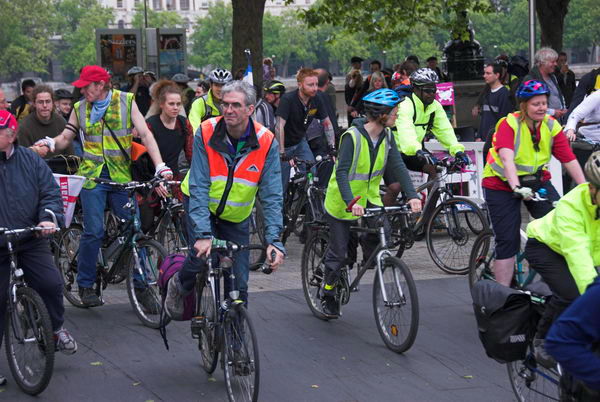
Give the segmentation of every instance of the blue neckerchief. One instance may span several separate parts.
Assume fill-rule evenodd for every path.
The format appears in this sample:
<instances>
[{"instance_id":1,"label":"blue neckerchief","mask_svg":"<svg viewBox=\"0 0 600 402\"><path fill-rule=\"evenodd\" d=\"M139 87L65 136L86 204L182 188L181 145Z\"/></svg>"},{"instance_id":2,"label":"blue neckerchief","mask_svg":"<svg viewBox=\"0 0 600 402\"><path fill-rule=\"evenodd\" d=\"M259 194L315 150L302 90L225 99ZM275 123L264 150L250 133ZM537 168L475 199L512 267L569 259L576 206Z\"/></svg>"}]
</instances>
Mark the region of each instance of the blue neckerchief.
<instances>
[{"instance_id":1,"label":"blue neckerchief","mask_svg":"<svg viewBox=\"0 0 600 402\"><path fill-rule=\"evenodd\" d=\"M100 100L92 103L92 109L90 115L90 124L94 124L102 118L106 111L111 101L112 95L112 91L113 90L109 91L107 96L104 100Z\"/></svg>"}]
</instances>

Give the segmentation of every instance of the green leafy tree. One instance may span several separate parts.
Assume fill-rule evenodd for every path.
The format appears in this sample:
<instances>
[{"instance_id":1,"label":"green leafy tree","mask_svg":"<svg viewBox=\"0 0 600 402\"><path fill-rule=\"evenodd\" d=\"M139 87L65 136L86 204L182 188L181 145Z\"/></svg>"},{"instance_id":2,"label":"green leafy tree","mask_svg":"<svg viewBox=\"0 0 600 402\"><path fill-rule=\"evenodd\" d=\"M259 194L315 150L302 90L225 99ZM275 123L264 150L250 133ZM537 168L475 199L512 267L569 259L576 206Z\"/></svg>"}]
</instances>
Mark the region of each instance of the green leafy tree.
<instances>
[{"instance_id":1,"label":"green leafy tree","mask_svg":"<svg viewBox=\"0 0 600 402\"><path fill-rule=\"evenodd\" d=\"M565 35L564 40L567 47L580 48L584 48L600 44L600 7L596 0L572 0L569 7L569 11L565 23Z\"/></svg>"},{"instance_id":2,"label":"green leafy tree","mask_svg":"<svg viewBox=\"0 0 600 402\"><path fill-rule=\"evenodd\" d=\"M268 13L264 15L263 26L264 42L263 46L265 55L276 55L276 61L281 67L281 75L287 76L290 61L294 59L302 60L306 63L311 63L316 61L316 56L310 45L315 41L314 32L308 32L308 28L304 22L299 19L293 11L288 11L279 16L274 16Z\"/></svg>"},{"instance_id":3,"label":"green leafy tree","mask_svg":"<svg viewBox=\"0 0 600 402\"><path fill-rule=\"evenodd\" d=\"M153 10L148 7L147 10L148 28L174 28L183 26L184 24L183 18L175 11L157 11ZM135 13L132 22L132 26L135 28L144 28L144 6L138 3L135 7Z\"/></svg>"},{"instance_id":4,"label":"green leafy tree","mask_svg":"<svg viewBox=\"0 0 600 402\"><path fill-rule=\"evenodd\" d=\"M214 6L210 7L206 16L198 18L194 32L190 38L192 43L189 59L191 64L199 68L211 66L231 69L232 31L233 27L232 20L233 10L230 4L226 5L222 2L217 2Z\"/></svg>"},{"instance_id":5,"label":"green leafy tree","mask_svg":"<svg viewBox=\"0 0 600 402\"><path fill-rule=\"evenodd\" d=\"M103 7L95 0L64 0L57 5L60 16L69 22L67 29L62 31L65 44L65 49L61 54L64 66L75 71L86 65L96 63L96 41L95 30L99 28L107 28L114 18L112 9Z\"/></svg>"},{"instance_id":6,"label":"green leafy tree","mask_svg":"<svg viewBox=\"0 0 600 402\"><path fill-rule=\"evenodd\" d=\"M3 17L0 26L0 75L8 75L13 73L27 71L46 72L47 62L52 52L52 47L50 41L54 25L53 0L34 0L28 1L0 0L0 7Z\"/></svg>"}]
</instances>

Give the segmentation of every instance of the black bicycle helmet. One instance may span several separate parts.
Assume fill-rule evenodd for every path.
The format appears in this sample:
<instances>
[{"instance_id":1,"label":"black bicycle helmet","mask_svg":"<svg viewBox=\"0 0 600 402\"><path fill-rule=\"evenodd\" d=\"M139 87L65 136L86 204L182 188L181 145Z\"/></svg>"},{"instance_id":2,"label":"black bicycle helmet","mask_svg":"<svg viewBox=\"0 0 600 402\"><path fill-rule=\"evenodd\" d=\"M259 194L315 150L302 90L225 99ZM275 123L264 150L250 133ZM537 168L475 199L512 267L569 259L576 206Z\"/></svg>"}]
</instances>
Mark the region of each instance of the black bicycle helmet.
<instances>
[{"instance_id":1,"label":"black bicycle helmet","mask_svg":"<svg viewBox=\"0 0 600 402\"><path fill-rule=\"evenodd\" d=\"M58 100L64 99L68 99L72 100L73 98L73 96L71 92L65 89L59 89L55 91L55 98Z\"/></svg>"},{"instance_id":2,"label":"black bicycle helmet","mask_svg":"<svg viewBox=\"0 0 600 402\"><path fill-rule=\"evenodd\" d=\"M411 74L409 78L412 86L416 86L433 85L437 84L439 82L439 78L436 72L429 68L420 68Z\"/></svg>"},{"instance_id":3,"label":"black bicycle helmet","mask_svg":"<svg viewBox=\"0 0 600 402\"><path fill-rule=\"evenodd\" d=\"M263 88L263 93L283 94L287 91L284 85L281 81L276 80L272 80L267 82L266 82Z\"/></svg>"},{"instance_id":4,"label":"black bicycle helmet","mask_svg":"<svg viewBox=\"0 0 600 402\"><path fill-rule=\"evenodd\" d=\"M219 84L225 84L233 80L233 78L231 72L225 69L217 68L216 68L209 73L209 77L208 78L209 82Z\"/></svg>"}]
</instances>

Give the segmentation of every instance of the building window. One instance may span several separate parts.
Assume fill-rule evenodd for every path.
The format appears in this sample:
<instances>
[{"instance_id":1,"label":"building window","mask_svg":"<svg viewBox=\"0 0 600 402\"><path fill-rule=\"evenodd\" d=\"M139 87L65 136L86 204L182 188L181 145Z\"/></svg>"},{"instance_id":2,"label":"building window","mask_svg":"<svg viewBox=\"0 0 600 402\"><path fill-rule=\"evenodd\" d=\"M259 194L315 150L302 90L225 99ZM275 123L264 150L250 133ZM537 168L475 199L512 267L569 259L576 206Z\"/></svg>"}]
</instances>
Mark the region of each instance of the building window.
<instances>
[{"instance_id":1,"label":"building window","mask_svg":"<svg viewBox=\"0 0 600 402\"><path fill-rule=\"evenodd\" d=\"M166 9L169 10L176 10L176 4L175 0L166 0Z\"/></svg>"},{"instance_id":2,"label":"building window","mask_svg":"<svg viewBox=\"0 0 600 402\"><path fill-rule=\"evenodd\" d=\"M118 29L124 29L125 27L124 19L123 21L122 19L118 21Z\"/></svg>"},{"instance_id":3,"label":"building window","mask_svg":"<svg viewBox=\"0 0 600 402\"><path fill-rule=\"evenodd\" d=\"M180 9L183 10L189 10L189 0L180 0Z\"/></svg>"},{"instance_id":4,"label":"building window","mask_svg":"<svg viewBox=\"0 0 600 402\"><path fill-rule=\"evenodd\" d=\"M153 0L153 9L156 10L162 10L162 0Z\"/></svg>"},{"instance_id":5,"label":"building window","mask_svg":"<svg viewBox=\"0 0 600 402\"><path fill-rule=\"evenodd\" d=\"M208 2L204 1L202 1L201 6L203 8L208 8Z\"/></svg>"},{"instance_id":6,"label":"building window","mask_svg":"<svg viewBox=\"0 0 600 402\"><path fill-rule=\"evenodd\" d=\"M117 8L123 8L123 0L117 0Z\"/></svg>"}]
</instances>

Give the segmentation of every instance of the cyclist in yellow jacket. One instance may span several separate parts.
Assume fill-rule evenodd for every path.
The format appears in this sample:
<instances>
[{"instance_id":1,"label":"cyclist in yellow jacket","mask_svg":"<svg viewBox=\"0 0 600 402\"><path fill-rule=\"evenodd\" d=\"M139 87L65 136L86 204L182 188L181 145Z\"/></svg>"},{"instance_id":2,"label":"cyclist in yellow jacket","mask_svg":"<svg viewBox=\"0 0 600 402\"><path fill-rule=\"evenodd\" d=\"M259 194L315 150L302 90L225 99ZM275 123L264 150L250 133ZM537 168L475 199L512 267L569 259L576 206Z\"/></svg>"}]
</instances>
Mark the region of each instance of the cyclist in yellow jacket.
<instances>
[{"instance_id":1,"label":"cyclist in yellow jacket","mask_svg":"<svg viewBox=\"0 0 600 402\"><path fill-rule=\"evenodd\" d=\"M543 340L552 322L593 282L597 275L596 266L600 266L600 222L599 218L600 190L600 151L596 151L588 160L585 166L585 175L589 182L580 184L563 197L557 204L555 209L542 218L532 221L527 228L528 239L525 250L525 255L531 268L535 269L552 290L553 295L546 307L538 325L537 338L533 340L536 347L536 357L540 362L552 365L548 355L538 345L543 344Z\"/></svg>"}]
</instances>

